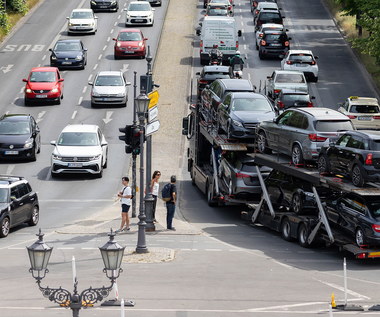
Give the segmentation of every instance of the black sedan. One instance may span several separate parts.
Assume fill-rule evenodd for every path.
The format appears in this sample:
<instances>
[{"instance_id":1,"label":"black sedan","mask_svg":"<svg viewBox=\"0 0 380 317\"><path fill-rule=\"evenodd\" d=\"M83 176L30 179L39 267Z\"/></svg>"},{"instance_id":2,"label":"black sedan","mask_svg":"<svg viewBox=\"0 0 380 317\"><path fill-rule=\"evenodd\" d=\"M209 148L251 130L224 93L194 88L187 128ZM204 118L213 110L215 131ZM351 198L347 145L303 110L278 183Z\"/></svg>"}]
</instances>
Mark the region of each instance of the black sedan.
<instances>
[{"instance_id":1,"label":"black sedan","mask_svg":"<svg viewBox=\"0 0 380 317\"><path fill-rule=\"evenodd\" d=\"M201 72L197 72L196 75L198 76L197 81L197 99L199 102L201 93L204 88L215 80L218 79L224 79L233 78L233 74L231 69L229 66L211 65L209 66L204 66Z\"/></svg>"},{"instance_id":2,"label":"black sedan","mask_svg":"<svg viewBox=\"0 0 380 317\"><path fill-rule=\"evenodd\" d=\"M279 93L276 99L275 98L274 105L280 110L285 110L292 107L313 107L314 105L312 101L316 98L315 97L306 92L289 89L282 89Z\"/></svg>"},{"instance_id":3,"label":"black sedan","mask_svg":"<svg viewBox=\"0 0 380 317\"><path fill-rule=\"evenodd\" d=\"M53 49L49 49L51 52L50 60L50 64L52 67L65 68L75 68L84 69L87 62L87 48L85 48L81 40L77 39L67 39L63 40L58 40Z\"/></svg>"},{"instance_id":4,"label":"black sedan","mask_svg":"<svg viewBox=\"0 0 380 317\"><path fill-rule=\"evenodd\" d=\"M358 246L380 246L380 196L371 194L371 192L361 193L359 191L355 193L352 192L333 196L329 199L325 199L326 207L326 211L329 222L333 227L337 228L353 239Z\"/></svg>"},{"instance_id":5,"label":"black sedan","mask_svg":"<svg viewBox=\"0 0 380 317\"><path fill-rule=\"evenodd\" d=\"M362 187L366 181L380 181L380 131L364 130L358 131L349 131L344 134L338 139L336 143L331 142L328 146L322 147L320 153L318 160L318 168L321 173L340 173L351 177L352 183L356 186Z\"/></svg>"},{"instance_id":6,"label":"black sedan","mask_svg":"<svg viewBox=\"0 0 380 317\"><path fill-rule=\"evenodd\" d=\"M40 132L36 122L32 116L23 114L9 114L7 115L3 115L0 119L0 158L5 159L27 159L32 161L36 161L36 154L40 152L41 147Z\"/></svg>"},{"instance_id":7,"label":"black sedan","mask_svg":"<svg viewBox=\"0 0 380 317\"><path fill-rule=\"evenodd\" d=\"M119 5L118 0L90 0L91 8L94 12L99 11L114 11L114 12L118 11Z\"/></svg>"},{"instance_id":8,"label":"black sedan","mask_svg":"<svg viewBox=\"0 0 380 317\"><path fill-rule=\"evenodd\" d=\"M266 96L257 93L249 92L234 92L227 94L220 104L218 110L218 129L226 132L228 138L250 138L254 139L256 135L256 129L261 121L272 120L276 115L276 111Z\"/></svg>"},{"instance_id":9,"label":"black sedan","mask_svg":"<svg viewBox=\"0 0 380 317\"><path fill-rule=\"evenodd\" d=\"M259 58L262 59L270 57L278 58L286 54L286 53L290 48L290 42L291 38L287 36L287 34L285 31L271 30L270 29L263 32L263 35L259 47Z\"/></svg>"}]
</instances>

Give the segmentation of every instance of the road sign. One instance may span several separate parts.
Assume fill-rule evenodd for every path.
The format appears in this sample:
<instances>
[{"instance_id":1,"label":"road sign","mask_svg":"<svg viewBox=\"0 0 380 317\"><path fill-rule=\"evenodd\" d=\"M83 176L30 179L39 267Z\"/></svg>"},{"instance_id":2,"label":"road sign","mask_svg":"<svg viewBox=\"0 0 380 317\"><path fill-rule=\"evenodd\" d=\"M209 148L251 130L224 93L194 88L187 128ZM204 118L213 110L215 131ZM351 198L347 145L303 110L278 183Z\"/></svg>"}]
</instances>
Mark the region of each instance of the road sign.
<instances>
[{"instance_id":1,"label":"road sign","mask_svg":"<svg viewBox=\"0 0 380 317\"><path fill-rule=\"evenodd\" d=\"M148 123L150 123L156 119L158 115L158 107L156 106L153 107L148 110Z\"/></svg>"},{"instance_id":2,"label":"road sign","mask_svg":"<svg viewBox=\"0 0 380 317\"><path fill-rule=\"evenodd\" d=\"M157 131L158 131L158 130L160 126L160 124L158 120L152 122L148 124L147 123L145 136L149 136L150 135Z\"/></svg>"},{"instance_id":3,"label":"road sign","mask_svg":"<svg viewBox=\"0 0 380 317\"><path fill-rule=\"evenodd\" d=\"M149 100L150 98L150 102L148 108L148 109L152 109L151 108L157 105L159 98L159 94L157 90L151 92L148 94Z\"/></svg>"}]
</instances>

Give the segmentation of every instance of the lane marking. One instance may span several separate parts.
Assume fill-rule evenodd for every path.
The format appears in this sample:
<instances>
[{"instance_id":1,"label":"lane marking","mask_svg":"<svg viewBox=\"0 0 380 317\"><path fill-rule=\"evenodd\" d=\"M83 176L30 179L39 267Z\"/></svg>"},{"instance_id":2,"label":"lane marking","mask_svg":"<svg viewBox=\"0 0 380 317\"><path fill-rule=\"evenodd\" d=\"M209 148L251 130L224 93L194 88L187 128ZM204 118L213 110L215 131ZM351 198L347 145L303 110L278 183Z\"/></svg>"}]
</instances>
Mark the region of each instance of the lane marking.
<instances>
[{"instance_id":1,"label":"lane marking","mask_svg":"<svg viewBox=\"0 0 380 317\"><path fill-rule=\"evenodd\" d=\"M113 34L114 30L115 29L111 29L110 34Z\"/></svg>"},{"instance_id":2,"label":"lane marking","mask_svg":"<svg viewBox=\"0 0 380 317\"><path fill-rule=\"evenodd\" d=\"M106 44L103 48L103 51L105 51L107 47L107 46Z\"/></svg>"},{"instance_id":3,"label":"lane marking","mask_svg":"<svg viewBox=\"0 0 380 317\"><path fill-rule=\"evenodd\" d=\"M121 15L120 15L117 17L118 21L121 17Z\"/></svg>"},{"instance_id":4,"label":"lane marking","mask_svg":"<svg viewBox=\"0 0 380 317\"><path fill-rule=\"evenodd\" d=\"M115 201L112 199L56 199L52 200L46 199L48 200L41 200L41 199L38 201L43 202L64 202L82 202L86 203L91 202L106 202Z\"/></svg>"},{"instance_id":5,"label":"lane marking","mask_svg":"<svg viewBox=\"0 0 380 317\"><path fill-rule=\"evenodd\" d=\"M44 61L46 59L47 55L46 54L42 57L42 61Z\"/></svg>"},{"instance_id":6,"label":"lane marking","mask_svg":"<svg viewBox=\"0 0 380 317\"><path fill-rule=\"evenodd\" d=\"M58 250L74 250L74 248L72 247L57 247Z\"/></svg>"},{"instance_id":7,"label":"lane marking","mask_svg":"<svg viewBox=\"0 0 380 317\"><path fill-rule=\"evenodd\" d=\"M6 171L6 175L8 175L12 174L13 169L14 171L15 166L16 165L12 164L8 166Z\"/></svg>"},{"instance_id":8,"label":"lane marking","mask_svg":"<svg viewBox=\"0 0 380 317\"><path fill-rule=\"evenodd\" d=\"M24 85L23 88L22 86L19 93L23 93L25 89Z\"/></svg>"},{"instance_id":9,"label":"lane marking","mask_svg":"<svg viewBox=\"0 0 380 317\"><path fill-rule=\"evenodd\" d=\"M82 103L83 99L83 97L81 96L78 101L78 105L80 105Z\"/></svg>"},{"instance_id":10,"label":"lane marking","mask_svg":"<svg viewBox=\"0 0 380 317\"><path fill-rule=\"evenodd\" d=\"M108 37L107 40L108 43L111 39L111 37Z\"/></svg>"},{"instance_id":11,"label":"lane marking","mask_svg":"<svg viewBox=\"0 0 380 317\"><path fill-rule=\"evenodd\" d=\"M331 283L317 279L318 278L312 278L315 280L332 288L334 288L343 292L344 292L344 287L337 285L333 283ZM349 289L347 289L347 294L349 294L359 299L368 300L372 299L371 298L364 295L358 293Z\"/></svg>"},{"instance_id":12,"label":"lane marking","mask_svg":"<svg viewBox=\"0 0 380 317\"><path fill-rule=\"evenodd\" d=\"M99 61L102 57L102 54L100 54L98 58Z\"/></svg>"},{"instance_id":13,"label":"lane marking","mask_svg":"<svg viewBox=\"0 0 380 317\"><path fill-rule=\"evenodd\" d=\"M114 24L114 26L117 26L117 22L118 24L117 20Z\"/></svg>"},{"instance_id":14,"label":"lane marking","mask_svg":"<svg viewBox=\"0 0 380 317\"><path fill-rule=\"evenodd\" d=\"M91 81L93 75L91 73L88 78L88 81Z\"/></svg>"},{"instance_id":15,"label":"lane marking","mask_svg":"<svg viewBox=\"0 0 380 317\"><path fill-rule=\"evenodd\" d=\"M85 93L88 87L86 86L85 85L82 91L83 95Z\"/></svg>"},{"instance_id":16,"label":"lane marking","mask_svg":"<svg viewBox=\"0 0 380 317\"><path fill-rule=\"evenodd\" d=\"M39 113L38 114L36 121L38 123L42 121L44 116L46 113L46 111L42 111Z\"/></svg>"},{"instance_id":17,"label":"lane marking","mask_svg":"<svg viewBox=\"0 0 380 317\"><path fill-rule=\"evenodd\" d=\"M113 111L107 111L106 113L106 117L101 120L103 120L105 124L107 124L113 120L112 118L111 120L111 117L113 113Z\"/></svg>"},{"instance_id":18,"label":"lane marking","mask_svg":"<svg viewBox=\"0 0 380 317\"><path fill-rule=\"evenodd\" d=\"M83 247L80 249L85 250L98 250L98 248L92 247Z\"/></svg>"},{"instance_id":19,"label":"lane marking","mask_svg":"<svg viewBox=\"0 0 380 317\"><path fill-rule=\"evenodd\" d=\"M75 110L72 115L71 119L75 119L76 115L77 115L78 111Z\"/></svg>"},{"instance_id":20,"label":"lane marking","mask_svg":"<svg viewBox=\"0 0 380 317\"><path fill-rule=\"evenodd\" d=\"M98 64L95 64L93 68L93 70L96 70L98 66Z\"/></svg>"}]
</instances>

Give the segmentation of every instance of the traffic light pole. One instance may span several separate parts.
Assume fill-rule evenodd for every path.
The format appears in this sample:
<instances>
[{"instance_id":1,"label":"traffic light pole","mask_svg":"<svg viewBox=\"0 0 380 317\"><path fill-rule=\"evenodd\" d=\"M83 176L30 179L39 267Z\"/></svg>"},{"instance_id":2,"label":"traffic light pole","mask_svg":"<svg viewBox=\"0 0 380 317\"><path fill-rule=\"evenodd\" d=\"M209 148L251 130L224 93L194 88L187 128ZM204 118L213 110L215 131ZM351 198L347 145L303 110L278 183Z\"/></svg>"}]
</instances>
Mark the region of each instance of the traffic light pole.
<instances>
[{"instance_id":1,"label":"traffic light pole","mask_svg":"<svg viewBox=\"0 0 380 317\"><path fill-rule=\"evenodd\" d=\"M134 153L132 153L132 185L133 183L132 190L132 218L136 218L136 188L137 184L136 175L136 165L137 155ZM134 71L134 88L133 109L133 125L136 126L137 124L137 120L136 115L137 117L136 110L136 106L135 102L137 94L137 73L138 72Z\"/></svg>"}]
</instances>

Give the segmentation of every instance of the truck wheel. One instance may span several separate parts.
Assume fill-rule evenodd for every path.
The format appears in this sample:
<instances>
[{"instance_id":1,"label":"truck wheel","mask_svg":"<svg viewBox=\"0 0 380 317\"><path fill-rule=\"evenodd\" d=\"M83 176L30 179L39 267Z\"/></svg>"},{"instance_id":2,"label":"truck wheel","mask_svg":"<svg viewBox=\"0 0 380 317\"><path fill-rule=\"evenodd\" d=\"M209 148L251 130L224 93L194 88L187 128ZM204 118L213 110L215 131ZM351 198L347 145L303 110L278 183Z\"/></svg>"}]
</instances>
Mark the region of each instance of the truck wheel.
<instances>
[{"instance_id":1,"label":"truck wheel","mask_svg":"<svg viewBox=\"0 0 380 317\"><path fill-rule=\"evenodd\" d=\"M364 178L360 168L359 165L355 164L352 170L351 176L353 184L358 187L363 187L364 183Z\"/></svg>"},{"instance_id":2,"label":"truck wheel","mask_svg":"<svg viewBox=\"0 0 380 317\"><path fill-rule=\"evenodd\" d=\"M330 163L326 155L323 154L319 156L318 163L318 169L319 173L330 173L331 170Z\"/></svg>"},{"instance_id":3,"label":"truck wheel","mask_svg":"<svg viewBox=\"0 0 380 317\"><path fill-rule=\"evenodd\" d=\"M292 241L294 239L291 236L291 225L289 219L285 217L282 221L281 224L281 236L284 240L288 241Z\"/></svg>"},{"instance_id":4,"label":"truck wheel","mask_svg":"<svg viewBox=\"0 0 380 317\"><path fill-rule=\"evenodd\" d=\"M357 246L361 247L361 246L365 245L366 241L365 243L365 236L361 228L357 228L357 229L355 233L355 239Z\"/></svg>"},{"instance_id":5,"label":"truck wheel","mask_svg":"<svg viewBox=\"0 0 380 317\"><path fill-rule=\"evenodd\" d=\"M207 187L207 201L209 206L213 207L217 205L217 204L216 200L212 197L214 197L214 193L213 184L209 184L208 181L206 185Z\"/></svg>"},{"instance_id":6,"label":"truck wheel","mask_svg":"<svg viewBox=\"0 0 380 317\"><path fill-rule=\"evenodd\" d=\"M309 235L309 231L307 227L304 223L301 223L298 229L298 241L299 245L305 248L311 247L310 246L310 245L307 240L308 240Z\"/></svg>"},{"instance_id":7,"label":"truck wheel","mask_svg":"<svg viewBox=\"0 0 380 317\"><path fill-rule=\"evenodd\" d=\"M265 133L266 132L260 131L257 138L257 147L259 152L261 153L265 153L270 154L271 152L271 151L268 147L267 141Z\"/></svg>"},{"instance_id":8,"label":"truck wheel","mask_svg":"<svg viewBox=\"0 0 380 317\"><path fill-rule=\"evenodd\" d=\"M293 147L292 152L292 163L295 165L299 165L304 163L303 154L301 149L299 145L297 144L296 143Z\"/></svg>"},{"instance_id":9,"label":"truck wheel","mask_svg":"<svg viewBox=\"0 0 380 317\"><path fill-rule=\"evenodd\" d=\"M291 207L294 213L295 212L297 214L301 214L302 212L303 207L303 203L301 195L299 193L295 193L292 198Z\"/></svg>"}]
</instances>

